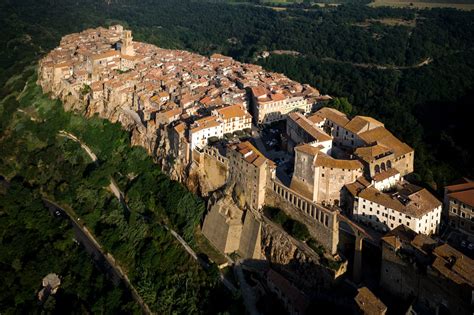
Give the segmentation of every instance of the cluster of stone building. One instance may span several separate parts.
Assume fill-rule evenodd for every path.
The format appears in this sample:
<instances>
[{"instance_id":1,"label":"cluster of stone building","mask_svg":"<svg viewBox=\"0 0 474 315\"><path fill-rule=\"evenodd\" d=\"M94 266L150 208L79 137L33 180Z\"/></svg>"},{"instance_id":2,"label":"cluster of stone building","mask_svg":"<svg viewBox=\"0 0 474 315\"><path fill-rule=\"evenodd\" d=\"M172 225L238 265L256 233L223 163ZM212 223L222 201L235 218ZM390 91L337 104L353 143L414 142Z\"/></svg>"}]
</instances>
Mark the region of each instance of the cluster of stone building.
<instances>
[{"instance_id":1,"label":"cluster of stone building","mask_svg":"<svg viewBox=\"0 0 474 315\"><path fill-rule=\"evenodd\" d=\"M287 119L288 150L295 153L295 167L290 188L315 203L343 205L344 191L349 191L347 200L353 199L351 208L356 219L383 230L391 229L403 223L417 231L429 234L436 232L440 217L441 206L425 189L417 189L403 182L403 176L413 171L414 150L394 137L379 121L369 117L359 116L349 119L346 115L331 108L323 108L307 117L320 95L316 89L293 81L280 74L266 72L259 66L240 63L228 57L216 54L209 58L184 51L161 49L155 46L132 41L131 32L118 25L107 28L90 29L63 37L59 46L40 61L40 81L45 89L57 96L65 95L86 96L89 106L96 108L119 108L125 113L136 113L135 118L148 128L158 128L163 125L172 127L171 144L175 154L185 164L190 162L195 150L201 151L212 140L222 139L225 135L245 130L250 132L253 123L262 124ZM265 189L275 166L254 148L245 150L239 147L239 154L233 154L234 149L229 150L230 178L253 190L246 189L248 202L254 209L260 209L264 203ZM248 164L249 156L262 156ZM253 177L242 176L253 171Z\"/></svg>"},{"instance_id":2,"label":"cluster of stone building","mask_svg":"<svg viewBox=\"0 0 474 315\"><path fill-rule=\"evenodd\" d=\"M409 183L403 177L413 171L414 150L391 134L382 123L370 117L358 116L350 119L344 114L332 108L323 108L306 117L300 113L294 112L289 115L287 125L288 149L295 152L295 166L290 188L315 202L330 205L337 205L345 208L354 220L364 223L378 230L386 232L404 224L419 233L432 234L437 232L441 217L442 204L427 190Z\"/></svg>"},{"instance_id":3,"label":"cluster of stone building","mask_svg":"<svg viewBox=\"0 0 474 315\"><path fill-rule=\"evenodd\" d=\"M218 54L206 57L184 51L162 49L152 45L133 41L130 32L118 25L107 28L90 29L63 37L59 46L40 61L39 81L45 91L63 99L72 97L103 113L114 111L115 115L127 115L152 134L165 129L169 140L169 155L183 165L197 165L210 178L218 177L214 188L230 185L238 205L219 202L211 209L204 220L203 233L217 249L225 253L237 252L244 257L261 259L261 223L257 217L265 205L284 205L314 233L314 237L332 254L336 254L338 241L338 217L341 207L352 220L383 232L389 232L383 240L382 282L397 293L408 294L415 284L399 285L410 273L406 253L418 258L428 270L420 281L435 282L441 277L448 283L467 283L459 293L464 297L472 287L472 267L466 267L465 258L450 247L436 246L427 235L437 234L441 218L442 204L427 190L408 182L404 177L413 172L414 150L387 130L383 123L366 116L349 117L334 109L318 105L324 99L315 88L295 82L280 74L264 71L260 66L242 63ZM286 121L286 132L282 134L283 146L294 163L290 184L284 185L277 175L278 165L262 152L255 141L225 141L226 136L238 132L251 136L255 126L282 120ZM474 186L472 181L446 187L445 201L452 225L472 233L474 229ZM361 290L359 298L360 305L367 303L371 293ZM383 313L387 309L378 299L370 305ZM271 272L270 283L286 282Z\"/></svg>"},{"instance_id":4,"label":"cluster of stone building","mask_svg":"<svg viewBox=\"0 0 474 315\"><path fill-rule=\"evenodd\" d=\"M149 129L172 123L177 137L188 153L195 149L202 149L212 137L219 138L240 130L251 130L250 103L255 104L254 111L259 114L255 119L260 122L273 121L277 119L284 119L284 114L297 109L308 111L320 95L317 90L307 85L302 85L280 74L266 72L260 66L241 63L223 55L215 54L209 58L185 51L161 49L153 45L132 41L131 32L118 25L107 28L90 29L63 37L59 46L40 61L40 81L46 91L50 91L56 96L72 95L78 98L86 95L89 106L96 108L120 108L125 112L130 110L138 114L143 124ZM184 154L187 158L191 154Z\"/></svg>"}]
</instances>

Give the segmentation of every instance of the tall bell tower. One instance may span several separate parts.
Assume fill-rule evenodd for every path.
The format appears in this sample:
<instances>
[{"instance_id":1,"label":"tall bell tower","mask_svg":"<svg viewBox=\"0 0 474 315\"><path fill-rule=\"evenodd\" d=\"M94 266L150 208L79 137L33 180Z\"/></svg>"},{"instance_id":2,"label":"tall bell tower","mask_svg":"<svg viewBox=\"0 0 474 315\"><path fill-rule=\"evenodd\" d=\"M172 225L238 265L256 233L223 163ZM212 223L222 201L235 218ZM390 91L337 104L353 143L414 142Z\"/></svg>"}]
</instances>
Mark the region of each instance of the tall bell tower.
<instances>
[{"instance_id":1,"label":"tall bell tower","mask_svg":"<svg viewBox=\"0 0 474 315\"><path fill-rule=\"evenodd\" d=\"M134 47L133 49L133 44L132 40L133 40L131 31L129 30L124 30L122 34L122 40L121 53L125 55L134 56L135 54Z\"/></svg>"}]
</instances>

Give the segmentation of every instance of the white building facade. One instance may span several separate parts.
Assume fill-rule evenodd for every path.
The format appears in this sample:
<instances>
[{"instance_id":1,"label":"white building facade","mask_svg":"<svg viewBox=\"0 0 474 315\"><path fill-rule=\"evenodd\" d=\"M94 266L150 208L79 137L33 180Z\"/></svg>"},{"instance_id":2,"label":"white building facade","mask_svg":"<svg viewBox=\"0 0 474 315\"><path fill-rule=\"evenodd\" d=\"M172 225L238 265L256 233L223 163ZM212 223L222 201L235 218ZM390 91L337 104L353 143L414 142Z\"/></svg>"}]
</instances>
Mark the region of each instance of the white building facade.
<instances>
[{"instance_id":1,"label":"white building facade","mask_svg":"<svg viewBox=\"0 0 474 315\"><path fill-rule=\"evenodd\" d=\"M197 121L195 126L190 129L189 136L191 146L191 150L196 148L201 149L205 147L208 143L208 139L212 137L222 138L224 134L223 129L223 123L219 121L216 116L210 116Z\"/></svg>"},{"instance_id":2,"label":"white building facade","mask_svg":"<svg viewBox=\"0 0 474 315\"><path fill-rule=\"evenodd\" d=\"M372 227L377 230L385 232L392 230L402 224L408 227L416 232L428 235L435 234L438 232L441 216L442 207L441 202L432 208L426 208L416 213L410 209L412 206L417 207L417 205L409 205L405 206L396 200L394 200L386 194L379 192L377 198L363 197L360 195L355 197L354 204L353 215L356 220ZM390 202L388 199L392 199Z\"/></svg>"}]
</instances>

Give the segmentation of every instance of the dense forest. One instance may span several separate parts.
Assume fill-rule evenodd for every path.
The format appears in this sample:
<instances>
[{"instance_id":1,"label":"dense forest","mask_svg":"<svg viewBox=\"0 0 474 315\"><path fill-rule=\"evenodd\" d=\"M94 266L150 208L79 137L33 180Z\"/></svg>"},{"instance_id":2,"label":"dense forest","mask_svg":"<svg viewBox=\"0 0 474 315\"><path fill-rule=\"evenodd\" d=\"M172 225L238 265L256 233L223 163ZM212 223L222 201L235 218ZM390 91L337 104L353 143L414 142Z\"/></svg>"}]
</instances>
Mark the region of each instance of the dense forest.
<instances>
[{"instance_id":1,"label":"dense forest","mask_svg":"<svg viewBox=\"0 0 474 315\"><path fill-rule=\"evenodd\" d=\"M72 240L74 236L71 227L63 220L49 215L49 211L45 208L38 192L24 184L24 178L16 177L7 185L1 184L0 201L0 216L0 279L0 309L3 314L28 314L40 309L47 313L66 314L75 313L79 314L88 313L106 313L110 314L131 313L139 314L139 308L122 286L114 286L93 263L88 254ZM62 285L56 295L50 295L42 306L38 305L37 295L40 288L42 278L53 271L62 278Z\"/></svg>"},{"instance_id":2,"label":"dense forest","mask_svg":"<svg viewBox=\"0 0 474 315\"><path fill-rule=\"evenodd\" d=\"M245 62L256 62L268 69L284 73L296 80L314 85L323 93L346 98L351 104L336 101L331 105L343 104L347 113L370 115L382 120L388 128L416 149L416 171L414 179L439 190L448 182L460 176L474 176L472 141L467 140L474 83L474 13L443 9L424 11L382 8L375 9L353 4L330 8L304 10L297 8L277 11L259 6L200 1L134 0L101 1L96 0L0 0L0 153L0 175L7 177L13 183L0 196L0 312L10 313L16 309L36 313L35 295L49 263L74 285L64 283L64 292L48 305L50 311L64 312L68 305L95 312L114 313L137 311L123 288L112 286L95 268L85 253L72 242L70 227L54 222L40 202L40 197L46 195L62 205L71 207L82 217L107 250L116 257L127 271L132 282L153 310L162 313L213 313L222 311L239 312L238 298L228 296L221 289L214 269L203 271L161 226L168 223L191 242L204 210L203 202L161 173L142 149L130 147L129 136L117 125L95 118L89 120L63 111L60 103L48 99L35 84L35 66L41 56L58 45L61 36L87 28L120 23L133 30L135 39L168 48L184 49L206 54L220 52ZM71 132L88 144L100 158L100 165L93 164L77 144L57 135L63 129ZM126 211L105 187L111 175L125 192L131 212ZM258 58L262 51L278 50L298 51L299 56L271 55L267 58ZM34 248L17 246L35 239ZM90 302L90 296L102 296L105 300ZM86 271L83 279L78 279L77 269ZM43 253L50 253L40 263L36 257L42 257ZM85 288L92 278L94 286Z\"/></svg>"}]
</instances>

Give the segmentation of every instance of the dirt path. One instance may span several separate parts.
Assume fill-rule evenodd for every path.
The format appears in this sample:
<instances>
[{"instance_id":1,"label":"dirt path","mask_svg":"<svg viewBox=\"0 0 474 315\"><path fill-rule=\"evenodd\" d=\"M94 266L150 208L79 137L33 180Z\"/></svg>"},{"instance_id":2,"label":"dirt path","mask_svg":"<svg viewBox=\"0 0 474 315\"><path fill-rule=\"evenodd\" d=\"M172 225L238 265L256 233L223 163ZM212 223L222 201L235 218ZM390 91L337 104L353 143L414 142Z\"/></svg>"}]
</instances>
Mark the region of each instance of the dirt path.
<instances>
[{"instance_id":1,"label":"dirt path","mask_svg":"<svg viewBox=\"0 0 474 315\"><path fill-rule=\"evenodd\" d=\"M408 66L403 66L385 65L370 63L355 63L337 60L333 58L325 57L327 58L322 58L323 61L334 63L338 63L351 65L355 67L364 68L374 68L380 70L402 70L419 68L427 65L433 62L433 58L429 57L418 63L414 65Z\"/></svg>"},{"instance_id":2,"label":"dirt path","mask_svg":"<svg viewBox=\"0 0 474 315\"><path fill-rule=\"evenodd\" d=\"M63 130L59 131L59 134L68 138L80 144L82 148L83 148L93 161L93 162L97 164L98 163L98 159L97 157L90 148L86 145L74 135L70 133Z\"/></svg>"}]
</instances>

